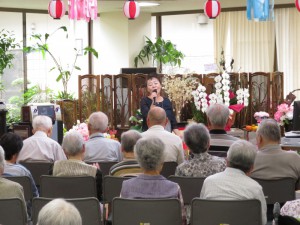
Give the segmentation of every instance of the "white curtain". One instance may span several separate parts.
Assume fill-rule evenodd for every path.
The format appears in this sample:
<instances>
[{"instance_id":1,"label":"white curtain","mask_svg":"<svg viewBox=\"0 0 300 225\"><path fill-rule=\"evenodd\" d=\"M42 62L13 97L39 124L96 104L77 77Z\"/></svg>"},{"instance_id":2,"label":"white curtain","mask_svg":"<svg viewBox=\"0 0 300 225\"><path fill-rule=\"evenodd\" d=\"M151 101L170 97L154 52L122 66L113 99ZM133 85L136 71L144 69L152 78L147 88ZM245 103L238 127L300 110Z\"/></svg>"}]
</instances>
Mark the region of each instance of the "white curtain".
<instances>
[{"instance_id":1,"label":"white curtain","mask_svg":"<svg viewBox=\"0 0 300 225\"><path fill-rule=\"evenodd\" d=\"M235 66L242 71L249 72L256 72L260 71L265 72L272 72L274 67L275 38L274 22L260 22L248 21L246 17L246 11L238 11L234 12L228 12L229 16L229 38L230 36L229 46L230 52L235 61Z\"/></svg>"},{"instance_id":2,"label":"white curtain","mask_svg":"<svg viewBox=\"0 0 300 225\"><path fill-rule=\"evenodd\" d=\"M213 25L214 25L214 49L214 55L216 60L216 64L219 65L222 48L225 52L226 55L227 51L227 48L226 50L227 44L227 42L229 25L228 21L229 15L228 13L221 13L215 21Z\"/></svg>"},{"instance_id":3,"label":"white curtain","mask_svg":"<svg viewBox=\"0 0 300 225\"><path fill-rule=\"evenodd\" d=\"M284 95L295 89L300 88L300 77L299 79L300 71L300 47L299 43L300 39L300 13L294 8L284 8L275 10L275 19L276 41L276 45L278 64L278 70L284 72ZM296 92L297 100L300 100L300 91Z\"/></svg>"}]
</instances>

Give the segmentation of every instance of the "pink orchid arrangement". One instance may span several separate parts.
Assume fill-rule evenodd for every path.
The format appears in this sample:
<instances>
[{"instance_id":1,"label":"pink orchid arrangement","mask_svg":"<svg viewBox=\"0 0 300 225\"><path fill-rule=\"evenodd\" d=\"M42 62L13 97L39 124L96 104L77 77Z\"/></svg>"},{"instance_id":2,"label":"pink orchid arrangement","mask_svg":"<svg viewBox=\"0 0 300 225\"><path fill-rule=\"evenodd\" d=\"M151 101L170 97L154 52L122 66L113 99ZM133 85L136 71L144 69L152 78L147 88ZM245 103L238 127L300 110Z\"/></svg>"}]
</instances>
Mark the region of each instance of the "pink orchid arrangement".
<instances>
[{"instance_id":1,"label":"pink orchid arrangement","mask_svg":"<svg viewBox=\"0 0 300 225\"><path fill-rule=\"evenodd\" d=\"M279 124L283 126L285 124L289 124L289 121L293 119L293 108L292 104L290 107L288 104L284 103L281 104L277 106L277 111L274 116L274 118Z\"/></svg>"},{"instance_id":2,"label":"pink orchid arrangement","mask_svg":"<svg viewBox=\"0 0 300 225\"><path fill-rule=\"evenodd\" d=\"M70 129L70 131L74 131L74 130L80 133L83 137L84 141L87 141L89 138L89 134L88 127L86 123L79 123L79 122L78 120L78 124L72 127L74 128Z\"/></svg>"}]
</instances>

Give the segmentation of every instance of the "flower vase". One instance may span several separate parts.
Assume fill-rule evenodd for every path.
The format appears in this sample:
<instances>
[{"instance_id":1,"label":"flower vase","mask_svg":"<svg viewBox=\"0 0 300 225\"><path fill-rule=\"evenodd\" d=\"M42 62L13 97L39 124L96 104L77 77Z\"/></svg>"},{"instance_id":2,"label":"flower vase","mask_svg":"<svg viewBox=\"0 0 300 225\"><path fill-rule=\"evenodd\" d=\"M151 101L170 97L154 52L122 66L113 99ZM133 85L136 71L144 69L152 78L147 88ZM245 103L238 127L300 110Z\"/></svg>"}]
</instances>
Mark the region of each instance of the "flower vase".
<instances>
[{"instance_id":1,"label":"flower vase","mask_svg":"<svg viewBox=\"0 0 300 225\"><path fill-rule=\"evenodd\" d=\"M293 125L292 120L289 120L288 124L286 123L284 124L284 128L285 132L289 132L293 130Z\"/></svg>"}]
</instances>

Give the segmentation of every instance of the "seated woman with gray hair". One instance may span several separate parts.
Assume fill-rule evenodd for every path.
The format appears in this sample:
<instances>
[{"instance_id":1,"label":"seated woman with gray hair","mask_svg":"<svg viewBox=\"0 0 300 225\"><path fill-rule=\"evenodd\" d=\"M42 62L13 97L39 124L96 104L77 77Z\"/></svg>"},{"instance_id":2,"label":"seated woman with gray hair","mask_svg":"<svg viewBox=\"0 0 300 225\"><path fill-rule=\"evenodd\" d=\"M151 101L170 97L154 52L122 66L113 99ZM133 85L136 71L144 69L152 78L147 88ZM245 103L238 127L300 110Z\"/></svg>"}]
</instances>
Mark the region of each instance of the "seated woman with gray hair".
<instances>
[{"instance_id":1,"label":"seated woman with gray hair","mask_svg":"<svg viewBox=\"0 0 300 225\"><path fill-rule=\"evenodd\" d=\"M40 212L39 212L37 225L82 225L82 219L80 214L77 208L72 204L62 199L55 199L48 203L42 208Z\"/></svg>"},{"instance_id":2,"label":"seated woman with gray hair","mask_svg":"<svg viewBox=\"0 0 300 225\"><path fill-rule=\"evenodd\" d=\"M100 170L95 166L86 164L83 160L85 151L85 144L82 136L79 132L75 131L71 131L66 134L64 138L62 143L62 147L68 159L69 160L62 160L54 162L53 171L53 176L90 176L95 177L96 181L97 191L97 197L100 202L102 199L102 174Z\"/></svg>"},{"instance_id":3,"label":"seated woman with gray hair","mask_svg":"<svg viewBox=\"0 0 300 225\"><path fill-rule=\"evenodd\" d=\"M140 199L147 199L170 198L177 198L181 200L182 206L182 212L184 224L185 224L185 214L182 197L181 190L178 184L168 180L160 174L163 165L164 159L164 144L159 138L155 137L145 137L138 140L135 147L135 152L137 160L143 171L143 173L135 178L132 178L123 182L121 192L121 198Z\"/></svg>"}]
</instances>

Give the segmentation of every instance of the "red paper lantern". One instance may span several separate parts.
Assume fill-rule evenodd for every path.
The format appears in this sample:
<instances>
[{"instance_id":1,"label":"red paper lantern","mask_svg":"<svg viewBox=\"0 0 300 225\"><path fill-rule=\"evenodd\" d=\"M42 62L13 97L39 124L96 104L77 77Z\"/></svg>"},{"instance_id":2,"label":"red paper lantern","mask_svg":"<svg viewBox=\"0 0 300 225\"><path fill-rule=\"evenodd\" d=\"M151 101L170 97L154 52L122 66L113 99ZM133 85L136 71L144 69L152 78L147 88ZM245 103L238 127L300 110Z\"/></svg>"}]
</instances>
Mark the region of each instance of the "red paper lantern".
<instances>
[{"instance_id":1,"label":"red paper lantern","mask_svg":"<svg viewBox=\"0 0 300 225\"><path fill-rule=\"evenodd\" d=\"M48 9L48 13L51 14L49 15L55 19L59 19L63 16L65 15L65 8L64 4L62 0L51 0L49 3Z\"/></svg>"},{"instance_id":2,"label":"red paper lantern","mask_svg":"<svg viewBox=\"0 0 300 225\"><path fill-rule=\"evenodd\" d=\"M207 0L204 6L204 11L207 16L208 17L210 18L208 19L215 19L220 13L221 9L220 2L217 0Z\"/></svg>"},{"instance_id":3,"label":"red paper lantern","mask_svg":"<svg viewBox=\"0 0 300 225\"><path fill-rule=\"evenodd\" d=\"M295 3L295 5L298 11L300 12L300 0L296 0Z\"/></svg>"},{"instance_id":4,"label":"red paper lantern","mask_svg":"<svg viewBox=\"0 0 300 225\"><path fill-rule=\"evenodd\" d=\"M138 17L140 13L140 7L138 3L133 0L130 0L126 1L124 5L123 10L125 16L130 19L134 19Z\"/></svg>"}]
</instances>

